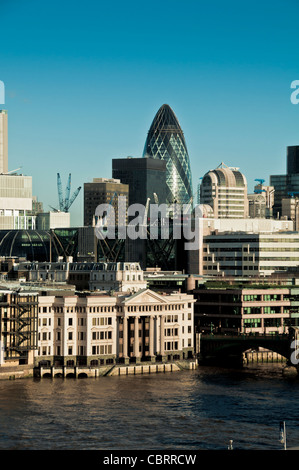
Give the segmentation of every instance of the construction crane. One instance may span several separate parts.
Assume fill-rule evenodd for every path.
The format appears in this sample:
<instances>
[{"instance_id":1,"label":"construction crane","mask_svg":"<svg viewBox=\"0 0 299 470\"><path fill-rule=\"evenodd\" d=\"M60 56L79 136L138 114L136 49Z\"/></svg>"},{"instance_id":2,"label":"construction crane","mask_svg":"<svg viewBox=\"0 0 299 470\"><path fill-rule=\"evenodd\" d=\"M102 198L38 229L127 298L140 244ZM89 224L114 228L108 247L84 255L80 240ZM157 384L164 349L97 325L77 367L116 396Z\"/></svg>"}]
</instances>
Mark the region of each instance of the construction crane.
<instances>
[{"instance_id":1,"label":"construction crane","mask_svg":"<svg viewBox=\"0 0 299 470\"><path fill-rule=\"evenodd\" d=\"M143 220L143 224L141 225L146 226L147 224L147 217L149 208L150 198L147 198L147 202L146 203L144 215Z\"/></svg>"},{"instance_id":2,"label":"construction crane","mask_svg":"<svg viewBox=\"0 0 299 470\"><path fill-rule=\"evenodd\" d=\"M261 183L258 184L262 185L264 185L262 184L266 181L263 179L256 179L254 180Z\"/></svg>"},{"instance_id":3,"label":"construction crane","mask_svg":"<svg viewBox=\"0 0 299 470\"><path fill-rule=\"evenodd\" d=\"M17 171L21 169L23 167L20 167L14 170L11 170L5 173L0 173L6 175L17 172Z\"/></svg>"},{"instance_id":4,"label":"construction crane","mask_svg":"<svg viewBox=\"0 0 299 470\"><path fill-rule=\"evenodd\" d=\"M71 181L71 174L69 174L67 186L66 187L65 198L63 198L61 179L60 175L61 174L57 173L57 186L58 190L59 206L59 211L64 212L69 212L69 210L79 193L82 187L77 187L70 199ZM56 210L57 212L57 209L53 209Z\"/></svg>"}]
</instances>

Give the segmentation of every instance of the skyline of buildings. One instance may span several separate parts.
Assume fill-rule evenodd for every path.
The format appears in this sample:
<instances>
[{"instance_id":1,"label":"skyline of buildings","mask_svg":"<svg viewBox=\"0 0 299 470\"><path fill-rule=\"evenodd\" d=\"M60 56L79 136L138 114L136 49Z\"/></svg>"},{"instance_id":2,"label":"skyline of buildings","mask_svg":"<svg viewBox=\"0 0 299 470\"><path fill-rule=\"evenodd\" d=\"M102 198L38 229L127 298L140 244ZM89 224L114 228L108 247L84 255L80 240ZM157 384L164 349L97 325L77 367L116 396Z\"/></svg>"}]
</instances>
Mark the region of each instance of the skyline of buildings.
<instances>
[{"instance_id":1,"label":"skyline of buildings","mask_svg":"<svg viewBox=\"0 0 299 470\"><path fill-rule=\"evenodd\" d=\"M0 362L2 447L17 449L99 449L97 463L124 464L200 463L200 449L284 449L298 446L299 430L296 417L299 366L295 340L299 339L299 117L298 26L299 2L226 1L144 2L59 2L43 3L33 0L29 2L1 2L0 147ZM137 202L142 211L125 219L119 215ZM67 177L73 175L72 184L81 191L73 201ZM167 203L167 213L154 214L154 205ZM185 212L171 208L171 203L188 205ZM64 179L62 202L56 174ZM99 236L98 221L108 238ZM108 230L114 213L115 232ZM119 197L128 196L120 211ZM106 215L96 209L105 204ZM189 227L196 237L193 244Z\"/></svg>"},{"instance_id":2,"label":"skyline of buildings","mask_svg":"<svg viewBox=\"0 0 299 470\"><path fill-rule=\"evenodd\" d=\"M40 254L35 261L41 261L42 253L47 253L47 258L55 256L72 256L76 259L97 261L110 257L110 261L139 261L144 269L161 262L163 269L188 269L187 258L183 262L182 248L178 243L173 244L170 233L168 248L159 241L156 249L151 241L149 245L141 240L125 241L125 244L103 249L103 245L99 247L89 232L97 223L95 211L99 204L107 204L108 211L113 208L116 214L115 224L118 225L118 196L127 196L126 207L121 210L125 212L129 204L140 203L146 205L154 203L162 204L169 200L169 192L179 194L194 205L195 201L188 191L192 184L189 158L184 137L177 118L169 105L162 105L155 116L146 139L143 158L132 157L112 159L111 178L95 177L91 183L84 183L84 223L81 231L70 223L70 212L50 211L43 212L42 203L36 204L36 196L32 196L32 178L14 173L0 176L10 182L27 181L30 203L26 211L0 211L0 225L4 238L0 240L0 250L3 256L28 256L32 261L39 250L35 248L40 244ZM230 167L222 162L217 168L208 171L202 179L199 195L204 219L215 220L236 219L233 229L217 228L218 231L248 231L241 219L255 219L260 220L275 218L273 208L277 205L276 186L266 186L263 179L258 181L253 194L249 194L245 175L237 167ZM282 199L280 203L283 208L279 220L290 220L294 224L282 225L286 231L294 231L299 226L296 193L290 193L286 199L286 188L283 193L278 192ZM290 176L296 176L298 156L298 147L287 147L287 167ZM16 195L19 189L10 184L10 194L2 187L3 197L3 207L10 201L9 196ZM32 235L10 236L8 231L17 229L35 230ZM251 229L256 233L261 233L263 223ZM13 215L11 224L5 223L8 215ZM195 261L190 264L202 266L195 255ZM69 229L58 235L54 230ZM290 254L285 254L286 266L289 265L287 258ZM172 181L169 174L176 175ZM67 242L68 236L72 240L71 244ZM22 204L16 199L19 208ZM182 177L177 178L178 171ZM149 208L146 207L145 218ZM39 244L33 241L40 239ZM67 249L62 248L65 242ZM37 207L35 213L32 207ZM12 239L12 245L7 244ZM61 235L66 241L62 242ZM164 257L167 252L168 260Z\"/></svg>"},{"instance_id":3,"label":"skyline of buildings","mask_svg":"<svg viewBox=\"0 0 299 470\"><path fill-rule=\"evenodd\" d=\"M291 175L296 178L299 159L297 148L287 147L287 179L281 176L269 186L259 179L253 194L249 194L245 175L236 167L231 167L222 162L217 168L208 170L202 179L199 193L203 214L198 219L193 211L195 203L189 157L183 133L177 118L169 105L162 105L155 116L146 138L143 156L111 159L111 178L94 175L92 182L84 182L84 222L82 227L73 227L70 221L70 212L45 211L32 194L32 178L15 173L0 174L0 201L3 208L0 212L0 245L2 281L21 281L26 284L69 286L65 298L72 296L72 285L76 292L74 306L79 292L87 302L89 295L96 294L99 301L97 308L112 308L119 312L123 307L118 302L121 295L138 299L138 311L143 290L148 289L148 282L159 287L163 299L170 286L183 285L180 276L186 273L184 291L192 275L198 281L208 279L269 279L274 275L281 276L281 282L287 282L294 270L299 272L298 216L295 193L287 190ZM45 360L54 365L58 360L66 364L90 363L99 365L114 363L127 356L135 360L148 360L153 356L164 356L165 350L169 359L176 357L180 360L192 356L194 350L193 307L188 314L192 320L192 328L183 324L184 317L170 321L175 323L164 326L164 316L153 328L152 319L139 322L135 314L133 323L122 330L115 315L108 343L93 342L92 338L105 341L109 338L99 331L62 329L57 344L50 330L45 328L39 330L40 345L35 360ZM134 239L96 240L96 228L99 221L105 226L110 223L109 214L111 208L116 215L113 224L118 225L129 206L138 203L150 208L150 204L189 205L194 228L200 226L198 244L191 250L184 252L184 240L175 239L175 217L169 213L170 231L166 241L162 236L163 218L156 219L158 239ZM224 319L229 331L242 331L264 329L271 332L280 332L288 325L290 312L285 310L248 310L243 320L243 306L236 324ZM67 313L73 308L78 312L86 307L54 306L43 304L38 313L52 312ZM39 327L53 326L57 316L42 321L39 314ZM97 219L97 209L101 204L105 204L107 213L102 219ZM282 179L285 185L284 190L278 194L282 199L275 198L275 191ZM273 209L278 202L282 207L280 216L275 218ZM126 203L119 214L118 197L125 197ZM147 227L151 222L146 211L143 222ZM10 215L13 221L11 227L3 224ZM264 319L264 313L274 314L273 318ZM159 271L151 278L150 269ZM153 278L158 274L160 278L156 285ZM197 290L190 288L190 299ZM290 324L297 324L296 314ZM164 272L169 280L163 284ZM187 223L183 216L179 224ZM72 341L80 335L80 342ZM61 342L62 336L70 341ZM125 225L131 221L125 217ZM284 313L279 319L276 313ZM189 336L184 337L187 327ZM113 296L116 303L110 304Z\"/></svg>"},{"instance_id":4,"label":"skyline of buildings","mask_svg":"<svg viewBox=\"0 0 299 470\"><path fill-rule=\"evenodd\" d=\"M289 218L293 220L296 213L292 205L282 199L297 198L299 186L297 182L297 173L299 157L299 146L288 146L286 158L287 162L287 175L269 175L270 186L264 185L265 179L255 180L260 181L260 185L255 185L253 194L247 193L247 178L237 168L226 165L222 162L217 168L207 171L198 187L197 194L192 192L192 177L188 152L182 129L176 116L169 105L162 105L159 109L154 118L147 136L142 157L113 158L112 163L111 179L101 175L93 177L94 181L107 180L112 181L118 175L127 181L131 180L131 197L136 202L146 205L147 199L160 203L166 199L167 203L181 200L185 204L192 203L193 206L199 203L204 206L210 206L215 217L230 217L249 217L266 217ZM55 228L50 222L46 223L44 217L40 219L40 224L34 217L44 210L35 210L37 197L32 195L32 180L31 183L30 207L23 208L22 200L18 201L20 207L13 207L12 210L1 211L0 215L11 216L15 217L11 221L0 218L1 229L27 228L32 229L46 229ZM4 161L8 161L7 144L8 140L7 111L2 109L0 114L2 125L1 138L5 145L1 145ZM233 191L240 192L240 186L244 187L244 208L240 210L241 200L228 193ZM151 165L153 173L150 177L150 168L144 169L145 175L142 183L137 165ZM84 201L82 226L91 224L92 215L85 216L86 205ZM62 223L61 227L73 226L69 214L66 218L61 217ZM212 189L208 189L207 181L212 174L217 175L216 182L209 183ZM19 169L7 173L7 175L17 176L27 179L32 177L16 174ZM163 164L166 172L166 185L163 184ZM97 196L92 205L92 211L96 205L96 200L106 202ZM12 179L7 179L7 185L13 190ZM219 192L226 192L218 198L215 194ZM136 166L135 173L135 179L132 179L134 165ZM147 184L146 196L141 194ZM234 206L234 213L229 209L229 205ZM219 176L221 172L225 175L224 179ZM227 177L229 172L236 176ZM47 221L51 219L51 210L49 214ZM1 201L7 205L8 199ZM158 182L155 190L155 177ZM30 183L23 183L29 188ZM153 168L157 165L156 174ZM131 166L131 177L128 172ZM84 185L92 184L84 181ZM146 157L147 163L142 161ZM158 162L162 162L160 169ZM115 200L112 206L116 207Z\"/></svg>"}]
</instances>

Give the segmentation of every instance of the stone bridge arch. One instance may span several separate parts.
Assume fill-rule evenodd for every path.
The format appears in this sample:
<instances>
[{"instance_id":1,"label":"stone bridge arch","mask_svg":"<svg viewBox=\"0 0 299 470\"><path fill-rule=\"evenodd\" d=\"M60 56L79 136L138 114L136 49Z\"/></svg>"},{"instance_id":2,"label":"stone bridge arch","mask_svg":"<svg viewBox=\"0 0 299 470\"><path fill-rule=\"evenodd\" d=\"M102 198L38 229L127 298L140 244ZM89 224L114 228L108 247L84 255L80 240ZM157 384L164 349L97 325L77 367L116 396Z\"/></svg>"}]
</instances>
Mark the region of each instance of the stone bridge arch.
<instances>
[{"instance_id":1,"label":"stone bridge arch","mask_svg":"<svg viewBox=\"0 0 299 470\"><path fill-rule=\"evenodd\" d=\"M293 351L292 346L294 340L296 339L299 346L299 328L295 328L291 327L288 334L274 335L237 335L233 336L225 335L201 335L200 340L199 356L203 359L214 359L222 362L232 357L240 357L246 351L252 349L256 349L260 347L277 353L284 357L288 360L289 362Z\"/></svg>"}]
</instances>

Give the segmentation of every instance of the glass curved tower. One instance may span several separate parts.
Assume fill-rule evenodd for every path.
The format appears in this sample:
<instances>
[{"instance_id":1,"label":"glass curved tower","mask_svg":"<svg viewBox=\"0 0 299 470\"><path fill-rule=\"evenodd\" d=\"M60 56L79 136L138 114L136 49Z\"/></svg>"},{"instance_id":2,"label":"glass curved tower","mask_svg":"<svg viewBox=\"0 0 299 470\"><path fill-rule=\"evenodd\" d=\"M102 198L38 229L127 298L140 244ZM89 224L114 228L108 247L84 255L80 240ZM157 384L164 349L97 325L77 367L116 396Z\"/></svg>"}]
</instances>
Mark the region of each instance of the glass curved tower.
<instances>
[{"instance_id":1,"label":"glass curved tower","mask_svg":"<svg viewBox=\"0 0 299 470\"><path fill-rule=\"evenodd\" d=\"M189 157L185 140L184 135L177 118L169 105L164 103L158 111L152 123L148 133L144 148L143 157L149 157L166 161L166 180L167 190L166 203L188 204L193 202L192 197L193 193L192 188L192 178Z\"/></svg>"}]
</instances>

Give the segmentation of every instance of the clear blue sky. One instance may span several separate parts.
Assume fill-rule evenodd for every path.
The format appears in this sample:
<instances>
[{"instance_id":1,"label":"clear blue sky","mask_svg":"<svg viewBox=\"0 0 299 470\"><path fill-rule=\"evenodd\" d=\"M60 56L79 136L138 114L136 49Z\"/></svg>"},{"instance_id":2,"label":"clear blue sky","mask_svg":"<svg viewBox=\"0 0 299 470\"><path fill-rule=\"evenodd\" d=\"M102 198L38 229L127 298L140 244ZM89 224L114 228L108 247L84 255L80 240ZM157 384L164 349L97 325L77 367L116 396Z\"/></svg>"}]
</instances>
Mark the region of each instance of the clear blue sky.
<instances>
[{"instance_id":1,"label":"clear blue sky","mask_svg":"<svg viewBox=\"0 0 299 470\"><path fill-rule=\"evenodd\" d=\"M299 39L298 28L299 0L243 1L163 0L139 1L74 1L0 0L1 35L0 50L0 78L6 85L6 99L3 108L9 111L9 170L22 166L22 173L33 176L33 192L44 205L45 210L58 204L56 176L59 171L65 187L68 173L72 172L72 190L82 184L82 192L71 208L72 225L83 225L83 184L95 177L111 177L111 158L141 156L149 127L159 107L165 103L169 104L177 115L185 135L191 163L194 193L199 178L223 161L230 166L238 166L247 178L251 192L256 178L264 178L268 184L270 174L284 174L286 167L286 146L299 144L299 105L290 104L291 82L299 79Z\"/></svg>"}]
</instances>

